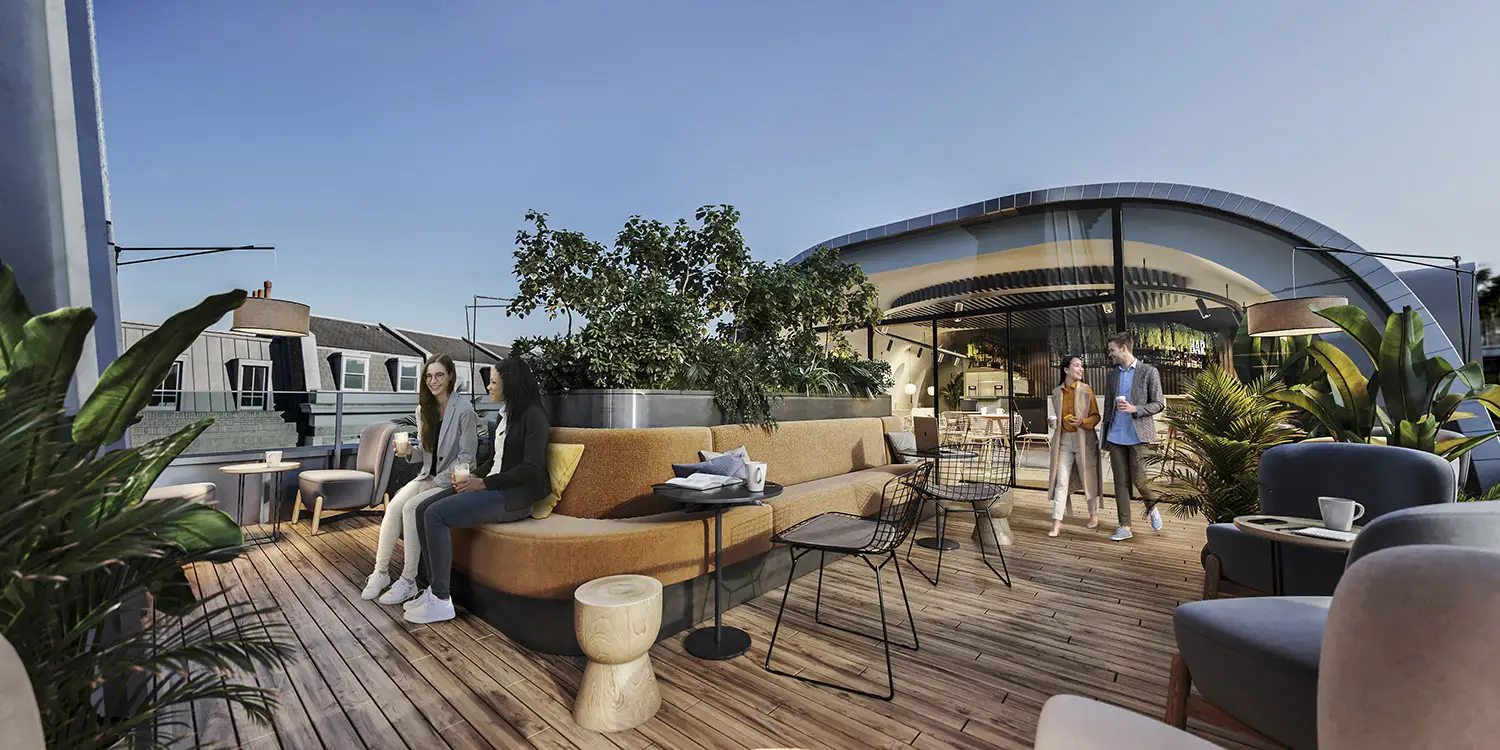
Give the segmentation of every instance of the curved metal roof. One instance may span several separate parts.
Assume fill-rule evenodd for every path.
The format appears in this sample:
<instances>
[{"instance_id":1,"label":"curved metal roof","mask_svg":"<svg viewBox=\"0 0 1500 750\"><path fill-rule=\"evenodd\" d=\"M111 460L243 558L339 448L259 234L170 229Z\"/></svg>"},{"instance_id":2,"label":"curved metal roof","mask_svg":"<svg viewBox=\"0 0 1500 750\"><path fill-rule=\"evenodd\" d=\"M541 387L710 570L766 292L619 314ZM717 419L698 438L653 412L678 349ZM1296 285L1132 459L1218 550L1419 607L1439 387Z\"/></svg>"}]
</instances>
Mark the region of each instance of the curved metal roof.
<instances>
[{"instance_id":1,"label":"curved metal roof","mask_svg":"<svg viewBox=\"0 0 1500 750\"><path fill-rule=\"evenodd\" d=\"M1166 203L1213 210L1279 231L1309 245L1366 253L1362 247L1340 233L1308 217L1269 202L1229 192L1185 184L1157 182L1115 182L1059 187L1013 194L842 235L808 249L791 260L794 265L822 246L841 250L866 242L888 239L941 227L1003 218L1027 208L1088 201L1117 199ZM1327 258L1344 266L1385 304L1388 312L1410 305L1423 319L1429 356L1441 356L1451 362L1461 359L1454 344L1422 301L1379 259L1360 255L1349 261L1334 253ZM1485 487L1500 481L1500 443L1489 441L1474 451L1474 465ZM1482 408L1477 416L1460 422L1467 433L1477 434L1494 429Z\"/></svg>"}]
</instances>

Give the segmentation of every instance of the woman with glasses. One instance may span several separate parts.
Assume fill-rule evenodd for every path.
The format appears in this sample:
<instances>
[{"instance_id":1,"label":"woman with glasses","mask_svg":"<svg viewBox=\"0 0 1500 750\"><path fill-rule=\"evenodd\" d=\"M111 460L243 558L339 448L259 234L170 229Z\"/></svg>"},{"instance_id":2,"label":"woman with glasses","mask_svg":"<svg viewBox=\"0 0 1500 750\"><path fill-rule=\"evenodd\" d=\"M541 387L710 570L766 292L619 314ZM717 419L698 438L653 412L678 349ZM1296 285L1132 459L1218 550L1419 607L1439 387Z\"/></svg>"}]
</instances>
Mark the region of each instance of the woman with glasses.
<instances>
[{"instance_id":1,"label":"woman with glasses","mask_svg":"<svg viewBox=\"0 0 1500 750\"><path fill-rule=\"evenodd\" d=\"M419 391L416 419L420 446L397 442L396 452L421 467L418 476L398 491L389 501L381 525L374 572L369 576L361 595L366 600L378 598L382 604L399 604L419 594L416 581L422 546L415 519L416 508L426 496L453 487L454 468L459 465L472 466L478 450L477 415L467 396L455 393L457 381L455 364L449 356L440 354L428 359L424 366L424 385ZM404 541L404 563L400 578L391 586L390 562L398 537Z\"/></svg>"}]
</instances>

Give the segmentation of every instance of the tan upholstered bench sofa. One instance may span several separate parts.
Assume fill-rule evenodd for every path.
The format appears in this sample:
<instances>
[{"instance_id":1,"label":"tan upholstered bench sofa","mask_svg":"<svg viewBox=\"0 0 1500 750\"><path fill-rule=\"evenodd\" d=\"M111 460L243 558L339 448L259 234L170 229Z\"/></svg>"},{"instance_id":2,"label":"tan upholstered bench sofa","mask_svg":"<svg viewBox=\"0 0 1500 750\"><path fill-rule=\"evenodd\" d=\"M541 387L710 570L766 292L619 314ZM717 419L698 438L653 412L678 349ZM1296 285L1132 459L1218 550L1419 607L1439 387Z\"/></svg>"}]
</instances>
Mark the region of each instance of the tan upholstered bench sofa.
<instances>
[{"instance_id":1,"label":"tan upholstered bench sofa","mask_svg":"<svg viewBox=\"0 0 1500 750\"><path fill-rule=\"evenodd\" d=\"M526 646L549 653L578 653L572 625L572 591L597 577L620 574L648 574L664 584L663 638L712 615L711 564L714 534L712 513L687 513L652 494L652 485L671 477L671 464L698 462L700 451L725 452L744 445L751 460L768 462L768 479L786 487L782 495L761 506L740 506L723 513L725 582L730 607L786 583L788 555L770 555L772 534L826 510L868 515L878 511L884 482L908 467L891 464L881 418L782 422L773 432L742 425L621 430L554 428L552 441L585 445L579 466L551 517L454 531L455 594L459 601Z\"/></svg>"}]
</instances>

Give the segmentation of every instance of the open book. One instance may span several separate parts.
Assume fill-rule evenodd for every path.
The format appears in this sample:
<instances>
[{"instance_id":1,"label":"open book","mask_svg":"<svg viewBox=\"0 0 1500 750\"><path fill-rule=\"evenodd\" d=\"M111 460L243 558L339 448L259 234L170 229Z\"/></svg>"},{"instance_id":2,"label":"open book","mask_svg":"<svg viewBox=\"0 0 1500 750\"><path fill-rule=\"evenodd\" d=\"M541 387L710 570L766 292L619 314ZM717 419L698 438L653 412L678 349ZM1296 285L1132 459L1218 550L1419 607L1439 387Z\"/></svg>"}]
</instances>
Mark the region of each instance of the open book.
<instances>
[{"instance_id":1,"label":"open book","mask_svg":"<svg viewBox=\"0 0 1500 750\"><path fill-rule=\"evenodd\" d=\"M699 473L695 473L687 477L678 477L667 480L664 484L698 490L706 490L743 483L743 479L738 477Z\"/></svg>"}]
</instances>

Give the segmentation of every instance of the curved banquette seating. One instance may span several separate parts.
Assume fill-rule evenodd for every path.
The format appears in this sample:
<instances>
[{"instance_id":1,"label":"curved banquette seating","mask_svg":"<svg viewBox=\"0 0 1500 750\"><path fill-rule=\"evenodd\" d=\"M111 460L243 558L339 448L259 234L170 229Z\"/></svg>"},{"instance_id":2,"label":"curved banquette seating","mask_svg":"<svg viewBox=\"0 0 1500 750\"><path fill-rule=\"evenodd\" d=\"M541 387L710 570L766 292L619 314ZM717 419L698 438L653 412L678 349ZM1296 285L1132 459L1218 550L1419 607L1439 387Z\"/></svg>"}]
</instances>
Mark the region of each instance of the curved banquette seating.
<instances>
[{"instance_id":1,"label":"curved banquette seating","mask_svg":"<svg viewBox=\"0 0 1500 750\"><path fill-rule=\"evenodd\" d=\"M885 441L886 425L878 418L783 422L771 430L741 425L639 429L553 428L552 442L585 445L579 465L550 517L453 531L455 591L459 601L525 646L548 653L579 654L572 625L574 589L588 581L609 575L638 574L654 577L664 585L663 638L712 615L711 563L714 538L712 513L690 513L652 495L652 485L672 476L671 464L698 462L702 451L726 452L744 446L751 459L768 463L768 480L784 485L784 493L760 506L735 507L723 513L724 576L730 607L785 583L787 556L770 554L772 534L820 513L838 511L864 515L878 511L884 482L908 467L892 465Z\"/></svg>"}]
</instances>

